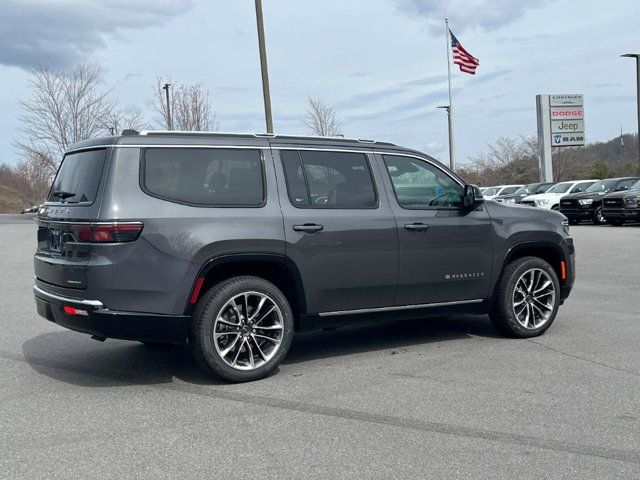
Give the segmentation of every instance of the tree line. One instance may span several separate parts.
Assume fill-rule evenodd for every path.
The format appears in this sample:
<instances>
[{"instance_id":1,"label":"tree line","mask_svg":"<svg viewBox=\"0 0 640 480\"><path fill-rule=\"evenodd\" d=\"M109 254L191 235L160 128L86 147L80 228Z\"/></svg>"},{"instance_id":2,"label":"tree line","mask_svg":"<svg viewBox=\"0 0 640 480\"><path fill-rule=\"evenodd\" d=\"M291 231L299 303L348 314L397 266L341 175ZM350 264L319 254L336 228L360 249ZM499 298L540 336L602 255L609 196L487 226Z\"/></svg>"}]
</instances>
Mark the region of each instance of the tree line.
<instances>
[{"instance_id":1,"label":"tree line","mask_svg":"<svg viewBox=\"0 0 640 480\"><path fill-rule=\"evenodd\" d=\"M20 206L35 204L43 201L65 151L71 144L97 136L118 134L125 129L143 130L152 128L169 129L169 109L173 129L192 131L219 131L220 125L210 93L201 83L191 84L176 83L171 78L157 77L151 91L152 109L159 117L152 123L138 111L124 110L112 96L112 90L105 86L102 69L94 65L83 64L66 71L57 71L44 68L34 71L29 81L31 96L19 102L22 114L18 117L20 137L12 143L19 156L19 161L16 165L0 164L0 212L15 210ZM484 186L502 184L522 184L536 182L539 178L537 138L521 136L517 138L499 138L482 153L470 158L468 162L459 166L457 171L467 182ZM554 179L558 181L577 179L632 175L637 173L637 135L623 135L608 142L590 144L585 147L571 147L554 149L553 156ZM306 113L300 120L310 134L322 136L342 136L341 122L335 110L320 98L308 97ZM164 88L164 84L171 84L170 106L168 110Z\"/></svg>"},{"instance_id":2,"label":"tree line","mask_svg":"<svg viewBox=\"0 0 640 480\"><path fill-rule=\"evenodd\" d=\"M613 177L638 175L638 135L625 134L608 141L589 144L584 147L572 147L554 148L552 153L553 165L553 179L558 182L576 179L600 179ZM498 138L495 143L487 145L487 151L470 158L469 162L458 167L457 173L470 183L485 186L505 184L525 184L539 181L539 157L537 137L522 137L516 138Z\"/></svg>"}]
</instances>

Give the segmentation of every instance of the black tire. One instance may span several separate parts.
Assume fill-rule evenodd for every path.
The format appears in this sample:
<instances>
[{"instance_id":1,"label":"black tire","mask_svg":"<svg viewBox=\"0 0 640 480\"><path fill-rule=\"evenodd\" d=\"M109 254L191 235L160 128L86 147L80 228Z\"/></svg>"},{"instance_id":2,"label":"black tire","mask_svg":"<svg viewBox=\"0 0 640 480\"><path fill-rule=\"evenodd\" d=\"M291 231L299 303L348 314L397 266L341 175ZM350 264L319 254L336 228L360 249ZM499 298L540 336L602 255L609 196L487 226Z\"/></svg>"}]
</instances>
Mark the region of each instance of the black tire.
<instances>
[{"instance_id":1,"label":"black tire","mask_svg":"<svg viewBox=\"0 0 640 480\"><path fill-rule=\"evenodd\" d=\"M264 279L257 277L244 276L230 278L213 287L205 293L197 303L191 323L189 335L189 342L195 358L204 369L230 382L247 382L261 379L271 374L278 366L287 354L292 340L294 329L293 313L285 296L276 286ZM272 302L277 305L282 316L282 332L278 349L273 357L263 364L250 370L240 370L227 364L215 348L213 336L216 316L229 300L245 292L258 292L269 297ZM245 345L241 343L240 350ZM247 348L244 354L248 355ZM244 312L247 317L249 312Z\"/></svg>"},{"instance_id":2,"label":"black tire","mask_svg":"<svg viewBox=\"0 0 640 480\"><path fill-rule=\"evenodd\" d=\"M556 273L549 263L539 257L523 257L508 264L505 268L499 285L495 302L493 309L490 313L490 318L496 329L506 336L520 338L528 338L538 336L545 332L552 324L555 319L558 310L560 299L560 286ZM544 271L552 282L555 294L549 319L536 328L526 328L517 320L513 305L514 290L519 279L526 272L534 268Z\"/></svg>"},{"instance_id":3,"label":"black tire","mask_svg":"<svg viewBox=\"0 0 640 480\"><path fill-rule=\"evenodd\" d=\"M603 215L602 214L602 207L597 207L595 211L594 210L593 220L594 224L599 225L603 225L607 223L607 222Z\"/></svg>"}]
</instances>

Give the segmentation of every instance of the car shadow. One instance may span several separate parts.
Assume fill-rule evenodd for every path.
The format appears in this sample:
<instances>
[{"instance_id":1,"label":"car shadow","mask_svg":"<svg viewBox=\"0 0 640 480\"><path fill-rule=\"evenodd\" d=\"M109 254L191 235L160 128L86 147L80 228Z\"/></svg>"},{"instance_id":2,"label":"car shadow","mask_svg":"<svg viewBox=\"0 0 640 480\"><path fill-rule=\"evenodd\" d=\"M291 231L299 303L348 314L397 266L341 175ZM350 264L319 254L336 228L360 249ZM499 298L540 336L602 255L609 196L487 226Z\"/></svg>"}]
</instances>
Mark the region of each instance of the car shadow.
<instances>
[{"instance_id":1,"label":"car shadow","mask_svg":"<svg viewBox=\"0 0 640 480\"><path fill-rule=\"evenodd\" d=\"M85 387L107 387L131 385L152 385L173 382L175 377L187 383L207 385L225 384L225 382L204 372L197 364L187 345L151 347L135 342L108 340L104 343L97 342L85 334L64 330L40 335L25 342L22 347L24 358L35 371L59 381ZM373 351L390 350L445 341L460 340L477 336L494 338L498 336L486 316L457 316L453 317L387 321L373 324L340 328L326 332L313 332L296 334L289 352L283 363L289 365Z\"/></svg>"}]
</instances>

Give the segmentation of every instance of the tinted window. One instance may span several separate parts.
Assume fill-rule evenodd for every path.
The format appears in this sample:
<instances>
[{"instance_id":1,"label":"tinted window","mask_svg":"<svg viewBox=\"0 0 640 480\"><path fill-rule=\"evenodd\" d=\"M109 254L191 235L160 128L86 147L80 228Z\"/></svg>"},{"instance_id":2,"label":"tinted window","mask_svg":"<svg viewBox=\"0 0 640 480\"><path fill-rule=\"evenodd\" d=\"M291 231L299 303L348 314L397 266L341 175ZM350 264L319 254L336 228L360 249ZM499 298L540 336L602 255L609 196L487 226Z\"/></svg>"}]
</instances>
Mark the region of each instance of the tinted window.
<instances>
[{"instance_id":1,"label":"tinted window","mask_svg":"<svg viewBox=\"0 0 640 480\"><path fill-rule=\"evenodd\" d=\"M508 187L503 189L500 193L502 195L512 194L513 193L517 191L520 187L516 186L512 186L514 187Z\"/></svg>"},{"instance_id":2,"label":"tinted window","mask_svg":"<svg viewBox=\"0 0 640 480\"><path fill-rule=\"evenodd\" d=\"M391 178L398 203L403 207L408 208L442 207L462 207L462 198L463 188L444 172L428 163L415 158L400 156L385 155L384 159L387 170Z\"/></svg>"},{"instance_id":3,"label":"tinted window","mask_svg":"<svg viewBox=\"0 0 640 480\"><path fill-rule=\"evenodd\" d=\"M626 179L617 184L615 188L616 191L620 191L629 189L636 181L638 179Z\"/></svg>"},{"instance_id":4,"label":"tinted window","mask_svg":"<svg viewBox=\"0 0 640 480\"><path fill-rule=\"evenodd\" d=\"M70 154L65 156L62 163L49 194L48 201L63 201L68 203L93 202L95 199L100 181L106 157L106 149L99 149Z\"/></svg>"},{"instance_id":5,"label":"tinted window","mask_svg":"<svg viewBox=\"0 0 640 480\"><path fill-rule=\"evenodd\" d=\"M259 150L187 148L149 148L144 150L141 181L144 189L150 194L169 200L187 204L229 206L259 206L265 201L262 164Z\"/></svg>"},{"instance_id":6,"label":"tinted window","mask_svg":"<svg viewBox=\"0 0 640 480\"><path fill-rule=\"evenodd\" d=\"M283 165L287 179L287 186L290 200L294 205L303 206L312 206L318 208L368 208L377 206L377 200L373 181L365 154L354 153L314 151L281 151Z\"/></svg>"},{"instance_id":7,"label":"tinted window","mask_svg":"<svg viewBox=\"0 0 640 480\"><path fill-rule=\"evenodd\" d=\"M292 204L302 206L308 206L310 202L302 165L298 151L280 151L286 179L289 197Z\"/></svg>"},{"instance_id":8,"label":"tinted window","mask_svg":"<svg viewBox=\"0 0 640 480\"><path fill-rule=\"evenodd\" d=\"M582 182L578 184L571 190L571 193L577 193L582 192L589 188L589 187L595 183L596 182Z\"/></svg>"},{"instance_id":9,"label":"tinted window","mask_svg":"<svg viewBox=\"0 0 640 480\"><path fill-rule=\"evenodd\" d=\"M534 193L536 194L543 193L547 192L553 185L554 184L543 184L539 186L538 186L535 191Z\"/></svg>"},{"instance_id":10,"label":"tinted window","mask_svg":"<svg viewBox=\"0 0 640 480\"><path fill-rule=\"evenodd\" d=\"M546 193L564 193L568 191L571 187L572 183L568 182L566 183L559 183L550 188Z\"/></svg>"}]
</instances>

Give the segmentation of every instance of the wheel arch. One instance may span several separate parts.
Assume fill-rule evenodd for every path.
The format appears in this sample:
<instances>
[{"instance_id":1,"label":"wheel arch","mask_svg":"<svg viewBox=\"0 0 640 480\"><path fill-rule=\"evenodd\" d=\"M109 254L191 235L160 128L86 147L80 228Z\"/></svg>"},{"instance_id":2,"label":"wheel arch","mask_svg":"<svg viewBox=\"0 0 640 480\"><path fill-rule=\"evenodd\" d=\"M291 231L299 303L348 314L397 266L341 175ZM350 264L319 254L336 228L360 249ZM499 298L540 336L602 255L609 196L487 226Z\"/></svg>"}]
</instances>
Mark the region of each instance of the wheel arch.
<instances>
[{"instance_id":1,"label":"wheel arch","mask_svg":"<svg viewBox=\"0 0 640 480\"><path fill-rule=\"evenodd\" d=\"M497 291L502 280L506 266L517 259L529 256L540 258L548 262L554 270L558 278L561 285L563 284L561 262L568 262L560 246L552 242L538 241L540 242L525 242L519 243L510 247L502 263L499 275L493 287L492 296L492 302L496 297Z\"/></svg>"},{"instance_id":2,"label":"wheel arch","mask_svg":"<svg viewBox=\"0 0 640 480\"><path fill-rule=\"evenodd\" d=\"M306 313L306 303L303 285L299 271L294 262L283 255L266 253L239 253L219 256L205 262L194 279L187 300L185 310L186 315L192 315L197 300L209 289L222 281L235 276L248 275L259 277L271 282L279 288L287 298L294 314L295 325L297 330L300 315Z\"/></svg>"}]
</instances>

